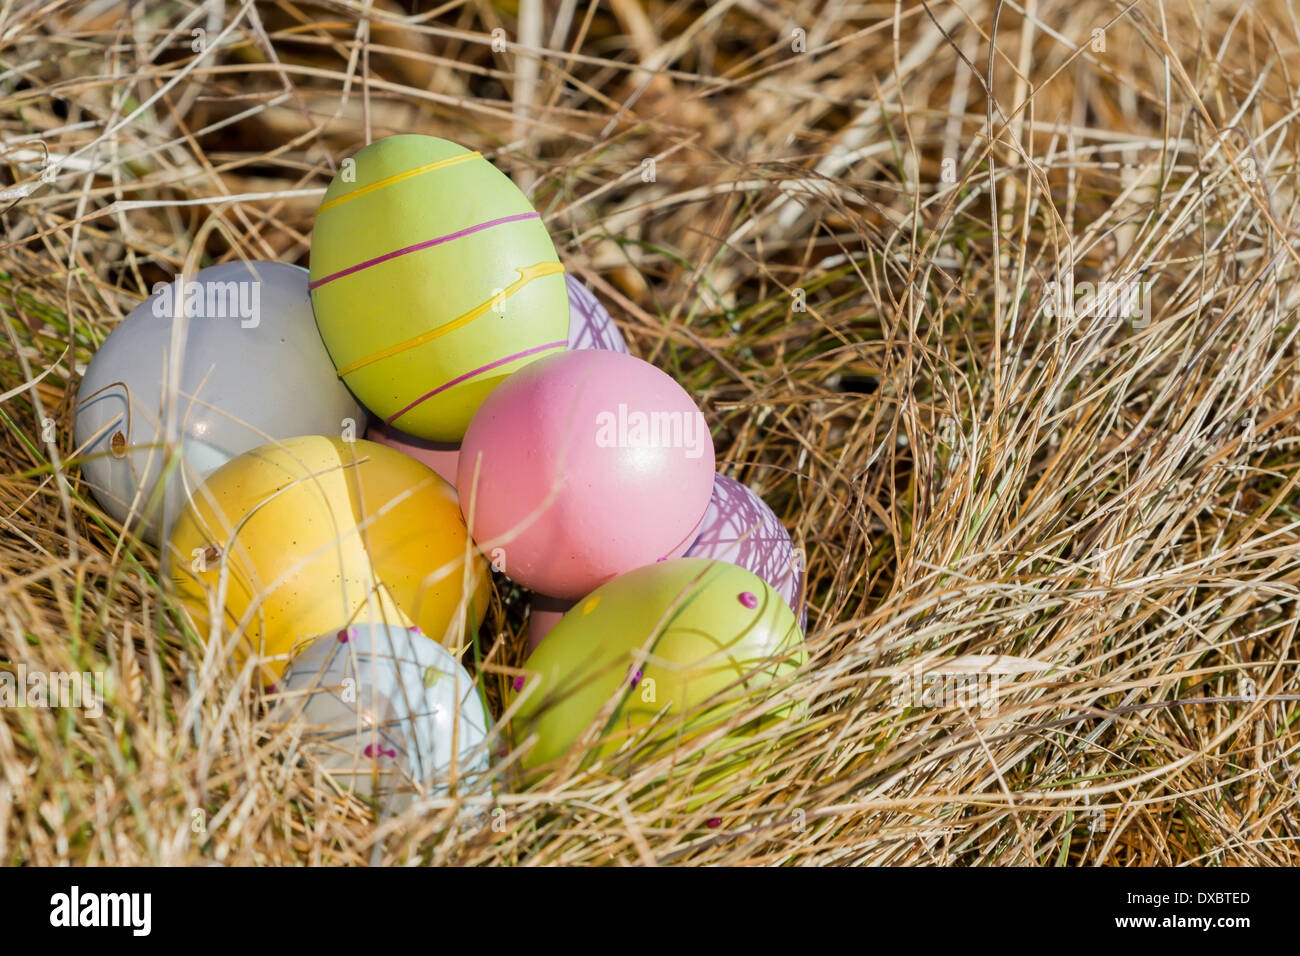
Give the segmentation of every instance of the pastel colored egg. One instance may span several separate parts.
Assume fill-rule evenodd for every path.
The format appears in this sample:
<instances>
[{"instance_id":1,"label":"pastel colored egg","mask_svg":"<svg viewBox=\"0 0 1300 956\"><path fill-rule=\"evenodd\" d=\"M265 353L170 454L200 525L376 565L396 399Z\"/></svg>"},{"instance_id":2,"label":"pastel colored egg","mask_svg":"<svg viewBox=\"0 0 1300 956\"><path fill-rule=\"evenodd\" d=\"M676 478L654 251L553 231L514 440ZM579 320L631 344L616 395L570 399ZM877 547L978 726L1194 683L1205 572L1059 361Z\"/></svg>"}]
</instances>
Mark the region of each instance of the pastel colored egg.
<instances>
[{"instance_id":1,"label":"pastel colored egg","mask_svg":"<svg viewBox=\"0 0 1300 956\"><path fill-rule=\"evenodd\" d=\"M454 487L459 457L459 445L455 443L436 442L410 435L380 421L373 421L365 434L367 439L397 450L417 460L433 470Z\"/></svg>"},{"instance_id":2,"label":"pastel colored egg","mask_svg":"<svg viewBox=\"0 0 1300 956\"><path fill-rule=\"evenodd\" d=\"M501 381L539 357L567 347L569 308L563 268L540 216L516 186L480 154L436 137L410 134L379 139L344 162L317 211L310 256L312 301L321 335L341 377L373 414L415 436L439 442L459 442L479 404Z\"/></svg>"},{"instance_id":3,"label":"pastel colored egg","mask_svg":"<svg viewBox=\"0 0 1300 956\"><path fill-rule=\"evenodd\" d=\"M801 614L800 627L804 628L807 612L802 602L804 571L801 553L796 550L785 527L760 496L739 482L719 473L715 477L711 499L698 537L686 552L686 556L723 560L740 566L758 575L771 585L788 605Z\"/></svg>"},{"instance_id":4,"label":"pastel colored egg","mask_svg":"<svg viewBox=\"0 0 1300 956\"><path fill-rule=\"evenodd\" d=\"M301 748L340 785L364 796L386 796L394 809L419 791L445 796L454 784L459 792L480 790L487 784L490 759L487 740L490 723L475 682L448 651L418 631L376 623L356 623L316 637L292 658L279 686L271 721L293 726L302 736Z\"/></svg>"},{"instance_id":5,"label":"pastel colored egg","mask_svg":"<svg viewBox=\"0 0 1300 956\"><path fill-rule=\"evenodd\" d=\"M313 321L305 270L289 264L256 261L228 263L204 269L183 281L162 284L113 329L91 360L78 388L75 435L82 475L98 503L117 521L137 527L151 543L163 540L191 491L208 474L237 455L272 440L312 434L340 435L349 427L364 427L363 410L338 378ZM167 460L170 434L180 455L164 489L158 489ZM174 400L163 383L176 382ZM173 345L177 364L170 372Z\"/></svg>"},{"instance_id":6,"label":"pastel colored egg","mask_svg":"<svg viewBox=\"0 0 1300 956\"><path fill-rule=\"evenodd\" d=\"M415 625L454 651L464 647L484 617L489 585L485 565L469 543L452 488L424 465L392 449L368 441L305 437L263 446L233 459L209 476L177 522L170 540L170 558L178 594L204 640L213 632L209 606L220 607L222 640L232 641L236 663L254 654L269 680L283 670L286 655L304 636L319 634L346 622L383 620Z\"/></svg>"},{"instance_id":7,"label":"pastel colored egg","mask_svg":"<svg viewBox=\"0 0 1300 956\"><path fill-rule=\"evenodd\" d=\"M628 349L625 340L610 314L593 293L584 286L581 281L571 274L566 274L565 278L570 302L570 318L568 344L569 350L597 349L627 353Z\"/></svg>"},{"instance_id":8,"label":"pastel colored egg","mask_svg":"<svg viewBox=\"0 0 1300 956\"><path fill-rule=\"evenodd\" d=\"M570 350L598 349L627 353L628 349L625 340L608 311L592 293L574 275L566 274L565 279L568 289L571 309L568 346ZM538 594L531 597L526 648L532 652L574 602L569 600Z\"/></svg>"},{"instance_id":9,"label":"pastel colored egg","mask_svg":"<svg viewBox=\"0 0 1300 956\"><path fill-rule=\"evenodd\" d=\"M614 579L575 604L522 666L527 676L512 690L520 705L512 730L517 744L536 734L536 744L522 756L524 767L537 767L563 755L580 740L591 761L619 750L654 721L651 737L664 746L716 728L739 716L739 708L755 703L758 694L805 662L803 637L788 606L764 580L733 564L698 558L685 558L644 566ZM651 743L649 754L661 752L658 744ZM594 728L596 737L584 738Z\"/></svg>"},{"instance_id":10,"label":"pastel colored egg","mask_svg":"<svg viewBox=\"0 0 1300 956\"><path fill-rule=\"evenodd\" d=\"M515 374L488 397L471 424L462 446L457 480L462 509L476 541L497 567L525 587L559 598L577 599L619 574L655 561L681 555L696 537L713 485L714 449L706 421L687 393L669 375L630 355L607 351L570 351L546 357Z\"/></svg>"}]
</instances>

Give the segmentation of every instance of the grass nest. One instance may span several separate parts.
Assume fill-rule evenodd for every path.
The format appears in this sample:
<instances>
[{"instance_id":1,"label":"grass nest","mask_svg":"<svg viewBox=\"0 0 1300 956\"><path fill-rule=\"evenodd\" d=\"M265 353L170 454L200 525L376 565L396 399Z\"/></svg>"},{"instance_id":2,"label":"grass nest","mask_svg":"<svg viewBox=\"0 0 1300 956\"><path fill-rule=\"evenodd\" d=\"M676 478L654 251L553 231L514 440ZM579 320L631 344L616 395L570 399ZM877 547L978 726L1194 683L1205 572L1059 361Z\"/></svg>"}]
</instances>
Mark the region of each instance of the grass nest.
<instances>
[{"instance_id":1,"label":"grass nest","mask_svg":"<svg viewBox=\"0 0 1300 956\"><path fill-rule=\"evenodd\" d=\"M396 2L6 3L0 21L0 670L104 672L104 710L0 707L0 860L11 863L191 863L1296 865L1300 729L1296 637L1300 576L1296 176L1300 26L1287 2L1170 4L1065 0L882 3L458 0L419 9ZM807 555L810 659L784 693L804 703L802 718L760 733L761 767L701 804L691 782L717 769L717 750L690 745L624 773L573 767L523 791L503 782L487 804L446 796L385 818L288 751L247 681L204 677L151 551L108 521L80 483L71 425L77 381L96 345L158 280L242 256L306 264L315 204L341 161L370 139L415 130L479 149L529 192L567 265L611 307L634 352L674 374L706 410L723 470L763 494ZM490 663L508 670L524 660L524 596L500 582L481 640Z\"/></svg>"}]
</instances>

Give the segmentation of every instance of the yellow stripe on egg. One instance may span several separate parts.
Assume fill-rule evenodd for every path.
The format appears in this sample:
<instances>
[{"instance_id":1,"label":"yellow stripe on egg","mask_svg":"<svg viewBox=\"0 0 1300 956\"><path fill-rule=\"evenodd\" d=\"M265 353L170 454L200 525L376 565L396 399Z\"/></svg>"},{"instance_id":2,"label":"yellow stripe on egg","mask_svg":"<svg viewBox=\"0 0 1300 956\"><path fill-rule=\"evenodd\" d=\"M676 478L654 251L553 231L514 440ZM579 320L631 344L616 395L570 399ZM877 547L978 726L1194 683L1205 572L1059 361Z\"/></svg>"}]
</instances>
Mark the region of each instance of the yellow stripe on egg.
<instances>
[{"instance_id":1,"label":"yellow stripe on egg","mask_svg":"<svg viewBox=\"0 0 1300 956\"><path fill-rule=\"evenodd\" d=\"M387 420L401 414L401 428L431 440L458 441L479 403L501 378L567 339L569 308L563 267L538 212L508 178L482 156L433 137L406 135L379 140L355 155L356 182L347 193L338 179L328 191L312 238L311 267L312 296L318 327L339 373L370 411Z\"/></svg>"},{"instance_id":2,"label":"yellow stripe on egg","mask_svg":"<svg viewBox=\"0 0 1300 956\"><path fill-rule=\"evenodd\" d=\"M470 160L482 158L481 153L475 151L432 162L414 169L392 175L323 203L317 208L317 215L351 200L378 190L398 182L418 176L428 172Z\"/></svg>"},{"instance_id":3,"label":"yellow stripe on egg","mask_svg":"<svg viewBox=\"0 0 1300 956\"><path fill-rule=\"evenodd\" d=\"M389 347L338 370L338 375L342 377L373 363L426 343L463 326L486 313L498 303L510 298L528 284L536 279L551 275L561 275L566 271L561 263L543 262L516 269L520 277L500 292L449 322L421 334L409 340Z\"/></svg>"}]
</instances>

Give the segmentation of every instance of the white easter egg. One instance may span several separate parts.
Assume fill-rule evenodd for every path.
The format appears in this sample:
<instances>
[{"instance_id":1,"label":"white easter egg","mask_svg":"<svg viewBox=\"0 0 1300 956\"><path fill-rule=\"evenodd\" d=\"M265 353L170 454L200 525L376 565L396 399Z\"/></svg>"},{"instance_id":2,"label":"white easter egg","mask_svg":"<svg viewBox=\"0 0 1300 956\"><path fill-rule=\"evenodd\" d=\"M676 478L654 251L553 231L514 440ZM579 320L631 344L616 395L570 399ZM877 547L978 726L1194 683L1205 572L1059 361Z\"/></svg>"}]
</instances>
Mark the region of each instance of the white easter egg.
<instances>
[{"instance_id":1,"label":"white easter egg","mask_svg":"<svg viewBox=\"0 0 1300 956\"><path fill-rule=\"evenodd\" d=\"M273 722L294 723L302 732L302 747L343 786L363 795L408 801L419 789L433 795L447 794L454 781L458 792L476 792L486 787L490 757L487 740L490 723L476 684L451 653L418 630L380 623L361 623L313 638L291 661L277 690L280 698L272 715Z\"/></svg>"}]
</instances>

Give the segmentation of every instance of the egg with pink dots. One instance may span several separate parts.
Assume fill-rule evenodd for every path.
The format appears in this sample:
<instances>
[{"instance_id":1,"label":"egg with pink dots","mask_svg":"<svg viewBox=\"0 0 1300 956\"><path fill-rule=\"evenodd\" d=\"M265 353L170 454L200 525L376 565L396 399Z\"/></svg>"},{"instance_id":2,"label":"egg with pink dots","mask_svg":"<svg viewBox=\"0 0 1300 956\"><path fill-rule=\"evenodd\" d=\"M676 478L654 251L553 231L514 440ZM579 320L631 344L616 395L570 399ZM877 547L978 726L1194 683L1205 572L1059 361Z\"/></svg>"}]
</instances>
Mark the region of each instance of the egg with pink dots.
<instances>
[{"instance_id":1,"label":"egg with pink dots","mask_svg":"<svg viewBox=\"0 0 1300 956\"><path fill-rule=\"evenodd\" d=\"M420 794L445 795L454 787L459 793L478 792L489 786L489 718L474 680L448 651L416 628L372 622L355 624L309 639L292 659L277 689L271 721L297 735L299 749L343 789L380 800L393 811L401 810Z\"/></svg>"}]
</instances>

